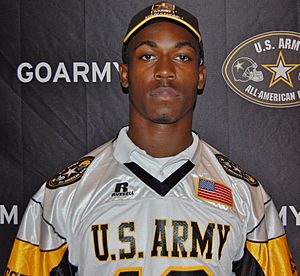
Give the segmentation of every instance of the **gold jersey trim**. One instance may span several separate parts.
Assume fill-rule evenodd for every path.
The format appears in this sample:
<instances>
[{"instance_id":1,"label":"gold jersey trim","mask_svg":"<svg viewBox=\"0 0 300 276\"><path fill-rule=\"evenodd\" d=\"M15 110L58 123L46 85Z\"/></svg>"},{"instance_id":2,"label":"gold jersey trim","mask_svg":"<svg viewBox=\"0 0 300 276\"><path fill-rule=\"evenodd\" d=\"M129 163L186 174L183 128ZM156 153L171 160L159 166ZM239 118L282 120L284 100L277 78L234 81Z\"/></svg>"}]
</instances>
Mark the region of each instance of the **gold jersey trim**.
<instances>
[{"instance_id":1,"label":"gold jersey trim","mask_svg":"<svg viewBox=\"0 0 300 276\"><path fill-rule=\"evenodd\" d=\"M297 276L298 274L291 255L287 242L286 235L284 235L277 238L270 240L266 242L262 242L246 241L246 246L249 251L257 261L262 269L265 275L267 276L290 275Z\"/></svg>"},{"instance_id":2,"label":"gold jersey trim","mask_svg":"<svg viewBox=\"0 0 300 276\"><path fill-rule=\"evenodd\" d=\"M10 273L14 272L14 275L50 275L51 270L59 265L67 249L67 243L58 248L51 251L42 251L38 246L16 239L15 239L13 247L11 253L6 272ZM7 275L12 275L11 273Z\"/></svg>"}]
</instances>

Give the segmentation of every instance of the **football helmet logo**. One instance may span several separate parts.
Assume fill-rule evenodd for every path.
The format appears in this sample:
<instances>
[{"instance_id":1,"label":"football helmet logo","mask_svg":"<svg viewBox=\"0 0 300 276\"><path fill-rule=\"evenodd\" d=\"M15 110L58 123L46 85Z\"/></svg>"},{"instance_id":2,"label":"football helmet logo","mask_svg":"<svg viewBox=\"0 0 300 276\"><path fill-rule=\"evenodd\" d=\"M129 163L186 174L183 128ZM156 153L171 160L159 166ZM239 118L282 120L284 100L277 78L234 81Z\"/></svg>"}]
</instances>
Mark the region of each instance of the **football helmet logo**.
<instances>
[{"instance_id":1,"label":"football helmet logo","mask_svg":"<svg viewBox=\"0 0 300 276\"><path fill-rule=\"evenodd\" d=\"M251 58L245 57L239 57L232 65L231 70L235 81L246 82L250 81L259 82L263 81L263 75L262 71L257 71L257 67L258 67L257 63L252 60Z\"/></svg>"}]
</instances>

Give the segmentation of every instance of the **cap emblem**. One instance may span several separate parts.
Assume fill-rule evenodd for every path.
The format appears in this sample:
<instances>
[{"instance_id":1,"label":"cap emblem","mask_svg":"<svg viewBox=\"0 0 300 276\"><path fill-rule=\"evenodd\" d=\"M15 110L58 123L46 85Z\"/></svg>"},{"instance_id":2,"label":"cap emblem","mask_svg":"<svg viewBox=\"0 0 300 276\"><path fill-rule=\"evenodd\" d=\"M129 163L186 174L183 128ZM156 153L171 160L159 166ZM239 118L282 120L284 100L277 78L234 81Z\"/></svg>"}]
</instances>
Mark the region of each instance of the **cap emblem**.
<instances>
[{"instance_id":1,"label":"cap emblem","mask_svg":"<svg viewBox=\"0 0 300 276\"><path fill-rule=\"evenodd\" d=\"M153 4L151 10L150 14L145 17L145 19L149 18L150 17L161 15L165 15L174 17L182 19L184 18L177 15L176 5L165 2L160 2L162 3Z\"/></svg>"},{"instance_id":2,"label":"cap emblem","mask_svg":"<svg viewBox=\"0 0 300 276\"><path fill-rule=\"evenodd\" d=\"M152 5L151 14L151 15L160 14L174 14L176 13L175 6L174 4L167 3L165 2L161 2L163 3L154 4Z\"/></svg>"}]
</instances>

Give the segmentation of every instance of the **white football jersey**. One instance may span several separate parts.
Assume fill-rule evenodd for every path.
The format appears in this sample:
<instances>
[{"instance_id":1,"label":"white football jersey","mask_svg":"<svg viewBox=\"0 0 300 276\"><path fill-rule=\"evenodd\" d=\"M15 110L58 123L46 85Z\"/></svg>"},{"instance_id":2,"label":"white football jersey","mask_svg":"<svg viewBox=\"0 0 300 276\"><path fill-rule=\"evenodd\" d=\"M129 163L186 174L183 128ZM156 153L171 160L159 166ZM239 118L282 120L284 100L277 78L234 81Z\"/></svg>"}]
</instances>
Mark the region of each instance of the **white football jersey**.
<instances>
[{"instance_id":1,"label":"white football jersey","mask_svg":"<svg viewBox=\"0 0 300 276\"><path fill-rule=\"evenodd\" d=\"M131 157L122 135L101 146L79 160L45 183L31 200L25 213L11 255L6 274L19 273L18 275L85 275L144 276L149 275L188 276L201 275L297 275L286 241L284 230L273 203L258 181L239 168L230 160L195 135L193 145L194 149L168 167L169 158L163 166L167 168L161 172L172 172L159 179L152 170L145 167L146 162L137 163ZM126 162L115 152L124 146L128 152Z\"/></svg>"}]
</instances>

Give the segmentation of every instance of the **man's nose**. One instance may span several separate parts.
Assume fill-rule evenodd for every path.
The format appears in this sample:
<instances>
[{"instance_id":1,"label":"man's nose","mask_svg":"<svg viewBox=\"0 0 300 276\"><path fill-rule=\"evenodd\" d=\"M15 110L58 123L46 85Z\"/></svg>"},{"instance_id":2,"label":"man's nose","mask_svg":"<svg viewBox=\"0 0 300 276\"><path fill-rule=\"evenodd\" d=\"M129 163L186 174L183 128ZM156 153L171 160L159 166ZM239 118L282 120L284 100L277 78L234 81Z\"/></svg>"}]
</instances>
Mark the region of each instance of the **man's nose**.
<instances>
[{"instance_id":1,"label":"man's nose","mask_svg":"<svg viewBox=\"0 0 300 276\"><path fill-rule=\"evenodd\" d=\"M166 57L164 57L159 60L156 65L155 79L157 80L166 79L172 80L176 78L175 70L174 65L171 60L170 60Z\"/></svg>"}]
</instances>

